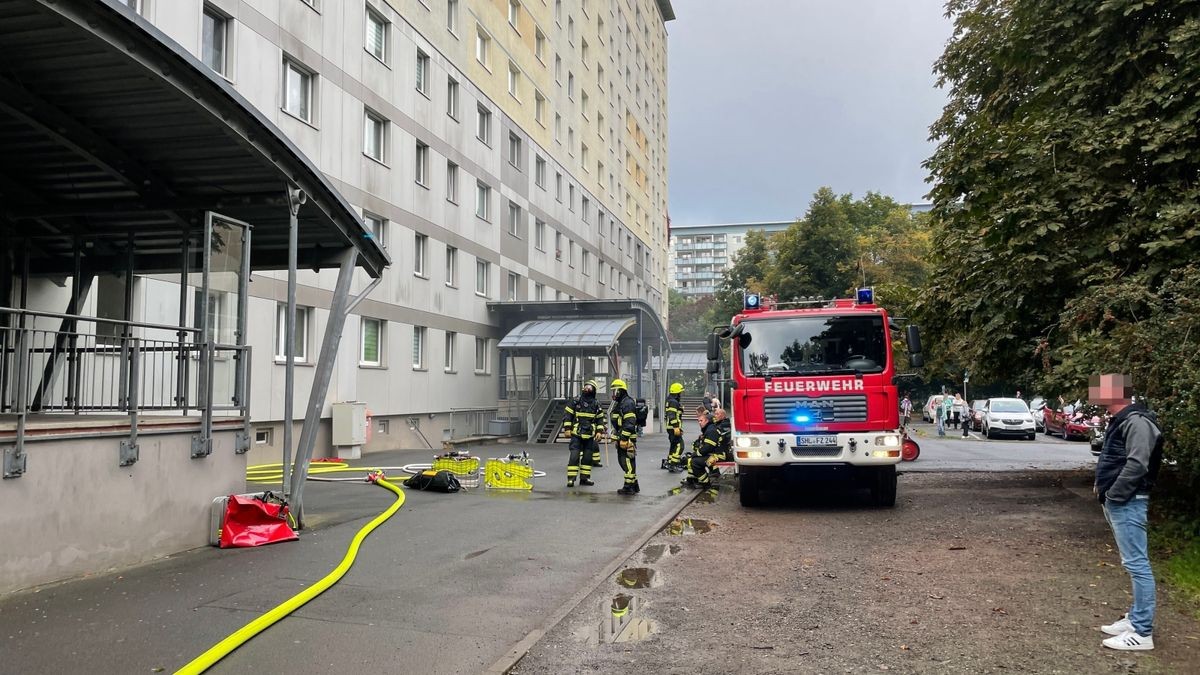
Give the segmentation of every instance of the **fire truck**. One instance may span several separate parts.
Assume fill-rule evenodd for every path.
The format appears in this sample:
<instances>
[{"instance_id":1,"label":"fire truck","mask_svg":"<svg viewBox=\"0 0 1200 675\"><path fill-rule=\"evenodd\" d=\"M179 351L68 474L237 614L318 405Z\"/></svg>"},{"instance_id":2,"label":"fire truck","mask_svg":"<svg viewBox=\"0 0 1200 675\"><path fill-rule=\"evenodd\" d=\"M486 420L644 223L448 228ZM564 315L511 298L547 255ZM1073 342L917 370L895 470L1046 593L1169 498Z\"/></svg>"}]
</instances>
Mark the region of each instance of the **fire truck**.
<instances>
[{"instance_id":1,"label":"fire truck","mask_svg":"<svg viewBox=\"0 0 1200 675\"><path fill-rule=\"evenodd\" d=\"M758 506L762 489L773 482L789 486L805 481L841 481L848 487L867 487L876 506L893 507L896 499L896 466L902 459L902 439L891 334L899 329L875 302L872 288L858 289L855 299L818 300L781 305L757 294L746 293L743 311L732 318L730 325L714 331L707 342L709 374L722 372L722 342L729 340L728 380L732 427L732 445L742 506ZM905 331L910 366L922 366L919 330L914 324Z\"/></svg>"}]
</instances>

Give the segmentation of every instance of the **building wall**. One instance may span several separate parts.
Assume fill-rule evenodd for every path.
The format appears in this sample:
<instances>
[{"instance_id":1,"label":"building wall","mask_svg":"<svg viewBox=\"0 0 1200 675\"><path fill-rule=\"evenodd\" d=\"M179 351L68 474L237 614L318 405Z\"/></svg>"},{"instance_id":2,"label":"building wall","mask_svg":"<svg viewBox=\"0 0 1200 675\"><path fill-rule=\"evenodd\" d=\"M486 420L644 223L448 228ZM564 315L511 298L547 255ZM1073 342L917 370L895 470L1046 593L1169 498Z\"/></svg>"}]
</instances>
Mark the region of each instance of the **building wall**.
<instances>
[{"instance_id":1,"label":"building wall","mask_svg":"<svg viewBox=\"0 0 1200 675\"><path fill-rule=\"evenodd\" d=\"M433 425L454 408L496 405L498 330L485 307L488 301L584 298L642 298L664 314L667 280L666 29L656 0L520 0L514 25L509 22L509 0L313 0L143 0L141 11L150 22L193 53L202 55L204 8L228 19L226 76L237 89L292 139L359 210L387 219L381 237L393 261L382 282L348 319L327 401L364 400L377 417L419 415ZM254 347L252 418L267 428L282 418L284 366L276 355L278 303L285 300L285 273L259 273L250 284L248 342ZM309 362L316 358L337 272L300 272L298 304L311 309L305 324ZM169 279L139 279L135 304L137 320L173 323L178 316L178 287ZM282 110L285 57L315 73L314 116L308 122ZM358 365L363 319L383 319L383 364L377 368ZM365 110L387 120L383 162L364 154ZM365 49L368 10L387 21L387 54L382 61ZM297 411L307 400L313 368L307 363L296 370ZM476 184L490 188L489 218L476 218ZM445 333L456 332L456 369L444 370ZM413 333L425 328L423 367L413 367ZM476 337L488 339L487 369L475 372ZM429 58L427 91L417 89L418 50ZM479 109L490 111L490 143L476 137ZM476 260L490 265L485 293L476 293ZM417 182L417 144L428 146L425 181ZM446 278L447 246L457 250L455 283ZM457 198L448 199L448 162L457 166ZM448 111L450 79L458 83L458 110ZM486 65L477 58L477 34L488 37ZM416 266L417 237L424 237L424 270ZM359 271L351 292L364 289L370 280ZM545 181L536 180L538 158L546 160ZM519 219L509 227L509 202L519 207ZM437 444L442 430L425 427L422 432ZM510 158L509 136L519 140L520 154ZM545 223L544 241L537 241L537 220ZM515 94L509 92L510 70L516 71ZM538 34L546 39L539 58ZM538 95L546 100L539 119Z\"/></svg>"},{"instance_id":2,"label":"building wall","mask_svg":"<svg viewBox=\"0 0 1200 675\"><path fill-rule=\"evenodd\" d=\"M745 237L750 231L778 232L786 229L794 221L773 221L769 222L684 226L672 227L670 239L670 283L672 288L686 295L704 295L714 293L724 272L731 268L737 255L745 245Z\"/></svg>"}]
</instances>

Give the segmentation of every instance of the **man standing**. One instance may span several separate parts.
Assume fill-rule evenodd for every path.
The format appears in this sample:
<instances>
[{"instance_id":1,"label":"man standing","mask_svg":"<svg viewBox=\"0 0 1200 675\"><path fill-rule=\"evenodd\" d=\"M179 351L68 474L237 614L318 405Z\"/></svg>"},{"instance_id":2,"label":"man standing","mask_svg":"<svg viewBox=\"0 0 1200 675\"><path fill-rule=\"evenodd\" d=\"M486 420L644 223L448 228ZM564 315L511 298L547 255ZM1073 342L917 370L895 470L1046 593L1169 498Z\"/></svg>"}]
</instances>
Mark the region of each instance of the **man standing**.
<instances>
[{"instance_id":1,"label":"man standing","mask_svg":"<svg viewBox=\"0 0 1200 675\"><path fill-rule=\"evenodd\" d=\"M590 379L582 388L582 394L566 406L564 427L571 439L569 460L567 470L567 487L574 487L577 476L581 486L595 485L591 479L592 459L597 446L595 439L597 423L603 424L601 409L596 399L596 382Z\"/></svg>"},{"instance_id":2,"label":"man standing","mask_svg":"<svg viewBox=\"0 0 1200 675\"><path fill-rule=\"evenodd\" d=\"M618 464L624 472L624 484L617 492L623 495L633 495L640 492L636 472L637 417L633 398L628 395L626 383L620 379L614 379L610 384L614 404L610 414L610 423L612 430L612 437L616 440Z\"/></svg>"},{"instance_id":3,"label":"man standing","mask_svg":"<svg viewBox=\"0 0 1200 675\"><path fill-rule=\"evenodd\" d=\"M1112 636L1101 643L1106 647L1119 650L1150 650L1154 648L1152 634L1156 603L1155 582L1148 556L1147 537L1147 516L1150 491L1154 484L1161 462L1163 439L1155 414L1142 404L1132 402L1131 382L1129 376L1108 374L1092 377L1089 386L1090 402L1106 406L1111 417L1097 464L1094 491L1100 501L1118 547L1123 566L1131 577L1133 600L1130 611L1113 624L1102 626L1100 631Z\"/></svg>"},{"instance_id":4,"label":"man standing","mask_svg":"<svg viewBox=\"0 0 1200 675\"><path fill-rule=\"evenodd\" d=\"M664 419L669 442L669 452L662 468L673 471L682 470L682 454L683 450L682 431L682 405L680 399L684 386L680 383L672 383L669 388L669 393L664 406Z\"/></svg>"},{"instance_id":5,"label":"man standing","mask_svg":"<svg viewBox=\"0 0 1200 675\"><path fill-rule=\"evenodd\" d=\"M900 409L902 420L902 426L906 427L911 423L912 405L909 395L906 394L901 403Z\"/></svg>"}]
</instances>

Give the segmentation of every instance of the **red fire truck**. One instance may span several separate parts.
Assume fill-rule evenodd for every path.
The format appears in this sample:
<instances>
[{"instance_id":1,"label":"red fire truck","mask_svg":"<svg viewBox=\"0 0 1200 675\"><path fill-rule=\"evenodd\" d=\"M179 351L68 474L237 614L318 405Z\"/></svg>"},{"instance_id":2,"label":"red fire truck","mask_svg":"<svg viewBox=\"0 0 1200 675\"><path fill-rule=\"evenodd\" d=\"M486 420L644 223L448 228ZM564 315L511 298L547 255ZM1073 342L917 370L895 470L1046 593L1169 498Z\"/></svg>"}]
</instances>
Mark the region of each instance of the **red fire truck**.
<instances>
[{"instance_id":1,"label":"red fire truck","mask_svg":"<svg viewBox=\"0 0 1200 675\"><path fill-rule=\"evenodd\" d=\"M733 452L737 469L741 504L748 507L759 504L761 489L774 480L788 484L803 480L845 481L848 486L867 487L876 506L893 507L896 495L896 465L901 461L902 443L891 334L894 329L884 309L874 304L872 289L859 289L855 298L792 303L786 308L756 294L746 294L744 310L732 319L730 326L710 335L708 344L709 374L721 372L721 340L730 340L729 378ZM910 365L922 366L919 330L910 324L906 333Z\"/></svg>"}]
</instances>

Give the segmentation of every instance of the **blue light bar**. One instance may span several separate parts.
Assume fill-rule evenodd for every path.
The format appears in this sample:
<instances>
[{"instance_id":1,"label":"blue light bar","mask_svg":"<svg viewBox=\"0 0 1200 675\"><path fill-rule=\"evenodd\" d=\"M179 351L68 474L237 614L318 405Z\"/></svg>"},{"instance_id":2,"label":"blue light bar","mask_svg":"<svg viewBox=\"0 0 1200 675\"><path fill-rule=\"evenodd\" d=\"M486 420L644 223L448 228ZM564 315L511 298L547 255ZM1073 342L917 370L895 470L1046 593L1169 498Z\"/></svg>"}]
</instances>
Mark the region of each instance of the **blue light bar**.
<instances>
[{"instance_id":1,"label":"blue light bar","mask_svg":"<svg viewBox=\"0 0 1200 675\"><path fill-rule=\"evenodd\" d=\"M857 304L873 304L873 288L859 288L857 291Z\"/></svg>"},{"instance_id":2,"label":"blue light bar","mask_svg":"<svg viewBox=\"0 0 1200 675\"><path fill-rule=\"evenodd\" d=\"M760 308L761 300L759 295L751 293L744 296L744 308L747 310L756 310Z\"/></svg>"},{"instance_id":3,"label":"blue light bar","mask_svg":"<svg viewBox=\"0 0 1200 675\"><path fill-rule=\"evenodd\" d=\"M804 414L800 414L793 417L795 423L803 424L808 423L812 421L810 416Z\"/></svg>"}]
</instances>

